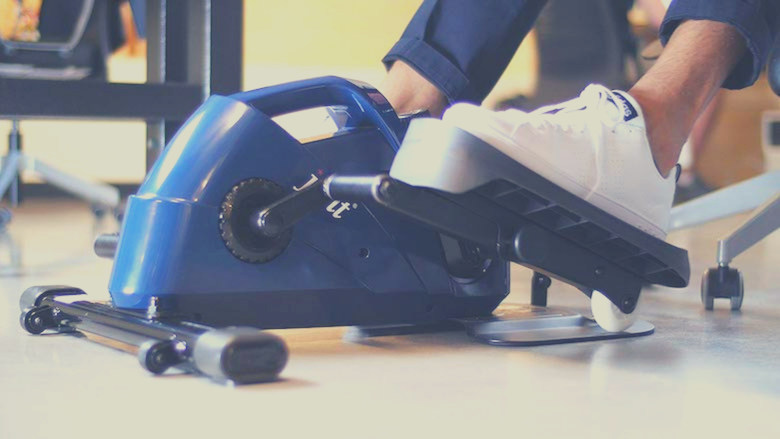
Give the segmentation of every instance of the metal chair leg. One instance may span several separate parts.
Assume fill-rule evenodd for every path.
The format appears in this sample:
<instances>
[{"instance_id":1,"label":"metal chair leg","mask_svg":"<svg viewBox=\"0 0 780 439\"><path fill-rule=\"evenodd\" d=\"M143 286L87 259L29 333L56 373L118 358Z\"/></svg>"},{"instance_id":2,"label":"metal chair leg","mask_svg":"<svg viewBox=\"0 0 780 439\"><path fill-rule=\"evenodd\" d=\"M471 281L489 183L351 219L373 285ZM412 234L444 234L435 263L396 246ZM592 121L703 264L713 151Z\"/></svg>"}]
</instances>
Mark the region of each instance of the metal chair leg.
<instances>
[{"instance_id":1,"label":"metal chair leg","mask_svg":"<svg viewBox=\"0 0 780 439\"><path fill-rule=\"evenodd\" d=\"M757 208L771 199L780 191L780 172L771 172L703 196L673 208L670 218L670 231L678 230L692 227L752 210Z\"/></svg>"},{"instance_id":2,"label":"metal chair leg","mask_svg":"<svg viewBox=\"0 0 780 439\"><path fill-rule=\"evenodd\" d=\"M115 209L119 207L121 200L120 193L118 189L110 185L88 181L66 173L41 161L25 155L21 151L21 139L18 121L13 121L12 130L9 136L9 151L7 156L3 158L3 165L0 174L0 199L8 192L12 207L19 203L20 175L24 170L34 172L45 181L78 197L97 205Z\"/></svg>"},{"instance_id":3,"label":"metal chair leg","mask_svg":"<svg viewBox=\"0 0 780 439\"><path fill-rule=\"evenodd\" d=\"M718 263L722 266L727 266L733 259L776 230L780 227L780 193L771 200L767 202L761 207L736 230L726 238L720 240L718 244Z\"/></svg>"},{"instance_id":4,"label":"metal chair leg","mask_svg":"<svg viewBox=\"0 0 780 439\"><path fill-rule=\"evenodd\" d=\"M87 181L66 173L41 161L27 156L21 155L24 168L35 172L45 181L57 187L73 194L92 203L111 208L118 208L121 201L119 189L110 185L95 182Z\"/></svg>"}]
</instances>

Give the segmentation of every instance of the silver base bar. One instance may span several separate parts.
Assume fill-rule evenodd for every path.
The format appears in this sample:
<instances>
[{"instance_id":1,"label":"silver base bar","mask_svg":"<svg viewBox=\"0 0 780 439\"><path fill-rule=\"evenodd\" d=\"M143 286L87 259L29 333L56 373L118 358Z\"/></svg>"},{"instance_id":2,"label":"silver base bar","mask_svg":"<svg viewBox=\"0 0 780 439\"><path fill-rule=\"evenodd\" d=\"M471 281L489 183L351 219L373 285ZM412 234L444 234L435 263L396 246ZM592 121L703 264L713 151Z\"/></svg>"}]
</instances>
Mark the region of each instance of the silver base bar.
<instances>
[{"instance_id":1,"label":"silver base bar","mask_svg":"<svg viewBox=\"0 0 780 439\"><path fill-rule=\"evenodd\" d=\"M738 228L727 237L718 241L718 263L722 266L726 266L736 257L779 228L780 228L780 194L776 194L774 198L767 202L759 209Z\"/></svg>"}]
</instances>

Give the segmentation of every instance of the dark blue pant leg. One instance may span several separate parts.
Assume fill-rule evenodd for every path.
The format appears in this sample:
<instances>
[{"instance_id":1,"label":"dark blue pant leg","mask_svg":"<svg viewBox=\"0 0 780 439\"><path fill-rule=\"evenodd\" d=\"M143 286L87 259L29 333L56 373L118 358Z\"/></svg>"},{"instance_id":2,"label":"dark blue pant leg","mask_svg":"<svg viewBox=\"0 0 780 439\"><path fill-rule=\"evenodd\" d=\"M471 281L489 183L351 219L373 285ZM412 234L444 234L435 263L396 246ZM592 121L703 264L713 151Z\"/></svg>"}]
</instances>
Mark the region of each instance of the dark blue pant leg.
<instances>
[{"instance_id":1,"label":"dark blue pant leg","mask_svg":"<svg viewBox=\"0 0 780 439\"><path fill-rule=\"evenodd\" d=\"M441 90L450 101L465 101L480 103L494 86L514 55L523 39L530 30L547 0L425 0L409 24L401 38L382 61L389 67L395 60L403 60Z\"/></svg>"},{"instance_id":2,"label":"dark blue pant leg","mask_svg":"<svg viewBox=\"0 0 780 439\"><path fill-rule=\"evenodd\" d=\"M139 37L144 38L146 37L146 0L130 0L131 9L133 14L134 20L137 30Z\"/></svg>"},{"instance_id":3,"label":"dark blue pant leg","mask_svg":"<svg viewBox=\"0 0 780 439\"><path fill-rule=\"evenodd\" d=\"M780 0L673 0L665 18L661 30L661 39L664 44L668 41L675 29L685 20L710 20L729 24L733 26L743 35L747 42L748 52L740 61L722 86L729 89L739 89L752 85L757 79L766 62L774 40L777 35L780 24Z\"/></svg>"}]
</instances>

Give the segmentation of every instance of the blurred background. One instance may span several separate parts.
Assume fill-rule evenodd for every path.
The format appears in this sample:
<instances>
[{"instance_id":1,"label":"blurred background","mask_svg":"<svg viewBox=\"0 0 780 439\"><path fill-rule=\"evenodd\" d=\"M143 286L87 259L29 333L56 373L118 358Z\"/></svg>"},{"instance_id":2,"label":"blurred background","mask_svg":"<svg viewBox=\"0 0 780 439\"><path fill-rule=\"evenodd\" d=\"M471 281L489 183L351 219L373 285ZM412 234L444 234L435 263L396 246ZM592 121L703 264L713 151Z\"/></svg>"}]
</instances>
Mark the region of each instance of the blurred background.
<instances>
[{"instance_id":1,"label":"blurred background","mask_svg":"<svg viewBox=\"0 0 780 439\"><path fill-rule=\"evenodd\" d=\"M76 285L89 293L90 300L107 300L112 260L97 257L91 246L97 235L117 232L122 221L121 200L139 187L153 158L162 114L175 114L169 132L207 96L209 79L229 93L325 75L336 75L379 85L386 74L381 60L399 37L423 0L0 0L0 118L0 156L6 166L15 152L9 145L22 143L22 153L74 177L108 184L114 217L48 183L58 172L24 172L20 207L6 194L0 208L0 396L0 439L50 437L55 425L59 432L78 431L79 437L139 437L153 431L173 437L224 436L227 428L266 432L281 424L286 433L302 427L356 437L410 434L402 428L424 426L439 436L448 428L463 437L519 426L524 431L570 431L586 437L681 437L698 437L708 430L741 438L747 425L753 431L778 431L770 420L779 407L780 381L776 339L780 326L778 254L780 236L777 232L735 262L745 273L747 295L743 312L730 311L724 302L713 313L702 310L699 278L715 263L716 241L746 218L742 217L671 233L669 243L690 251L691 281L687 289L647 288L642 313L660 329L648 339L513 349L464 345L460 334L387 337L364 343L343 343L343 329L304 330L287 335L295 359L283 383L242 390L200 386L180 376L153 380L130 359L70 337L27 337L19 327L19 294L32 285ZM626 89L651 66L661 47L654 43L665 0L551 0L484 105L490 108L531 108L576 96L589 81ZM686 171L677 189L681 201L773 169L779 170L780 118L780 102L762 76L757 85L741 91L722 91L691 137L681 160ZM179 57L171 83L152 85L159 46L150 5L167 4L169 29L177 26ZM589 299L577 289L556 280L551 289L551 305L589 309ZM527 303L533 272L514 264L509 303ZM197 69L203 55L191 54L193 45L203 49L207 24L213 33L208 59L212 77ZM58 401L43 423L34 403ZM121 415L140 411L158 414L118 424ZM84 8L99 10L99 21L82 21ZM729 407L729 417L712 423L717 408ZM16 118L24 140L11 135ZM211 22L203 18L203 4L211 7ZM133 117L107 118L120 109ZM0 185L17 179L0 172ZM126 100L112 105L108 95ZM92 187L92 193L104 193L106 188Z\"/></svg>"},{"instance_id":2,"label":"blurred background","mask_svg":"<svg viewBox=\"0 0 780 439\"><path fill-rule=\"evenodd\" d=\"M247 90L294 80L325 75L335 75L362 80L377 86L382 81L385 71L380 59L396 41L421 2L417 0L302 0L287 2L264 0L245 0L243 24L243 89ZM140 183L146 171L144 151L146 128L142 121L77 120L61 121L48 119L23 121L24 151L56 165L64 171L84 177L130 188ZM766 111L780 108L780 104L763 78L757 86L738 92L724 92L713 115L711 127L697 142L695 161L689 148L682 160L698 184L708 188L718 188L761 173L765 168L761 121ZM519 105L538 96L539 88L547 76L540 76L540 46L546 47L534 31L523 43L510 66L484 105L492 108ZM121 46L108 50L106 77L109 81L139 83L146 81L146 42L139 34L129 2L113 2L118 4L119 16L111 25L120 27ZM42 0L0 0L0 34L4 39L33 40L40 37L37 27ZM656 38L651 16L638 6L629 12L632 33L636 39L637 55ZM561 30L554 20L566 20L548 11L539 23L560 36ZM649 63L638 56L634 56L636 63L627 63L628 77L639 75ZM590 8L596 1L569 0L567 4ZM10 123L0 120L0 133L9 132ZM576 38L577 29L567 29L570 38ZM214 47L214 51L231 51L232 47ZM33 176L25 176L25 181L32 183L39 181ZM587 71L575 72L587 80ZM579 20L585 29L589 26L586 20ZM37 194L35 184L27 192ZM566 4L565 0L550 2Z\"/></svg>"}]
</instances>

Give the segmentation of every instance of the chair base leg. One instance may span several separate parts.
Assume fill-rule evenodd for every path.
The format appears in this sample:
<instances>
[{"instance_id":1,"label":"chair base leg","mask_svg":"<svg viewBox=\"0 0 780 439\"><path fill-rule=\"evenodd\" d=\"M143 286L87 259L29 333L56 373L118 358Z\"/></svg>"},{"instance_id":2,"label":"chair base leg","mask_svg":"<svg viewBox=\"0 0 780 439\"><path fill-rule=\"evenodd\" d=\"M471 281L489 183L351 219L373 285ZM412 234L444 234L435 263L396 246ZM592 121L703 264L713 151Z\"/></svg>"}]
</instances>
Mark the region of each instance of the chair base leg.
<instances>
[{"instance_id":1,"label":"chair base leg","mask_svg":"<svg viewBox=\"0 0 780 439\"><path fill-rule=\"evenodd\" d=\"M91 203L98 211L104 208L118 210L121 202L120 192L117 188L107 184L88 181L66 173L46 163L12 150L2 161L2 169L0 169L0 199L10 190L13 190L13 185L24 171L33 172L46 182Z\"/></svg>"},{"instance_id":2,"label":"chair base leg","mask_svg":"<svg viewBox=\"0 0 780 439\"><path fill-rule=\"evenodd\" d=\"M90 203L114 209L119 207L121 199L119 190L113 186L102 183L88 181L66 173L54 167L34 158L20 154L22 169L34 172L47 182L82 199L89 201Z\"/></svg>"},{"instance_id":3,"label":"chair base leg","mask_svg":"<svg viewBox=\"0 0 780 439\"><path fill-rule=\"evenodd\" d=\"M762 175L747 181L730 186L685 203L673 208L670 217L670 231L678 230L692 227L753 210L759 207L775 196L780 189L780 171Z\"/></svg>"},{"instance_id":4,"label":"chair base leg","mask_svg":"<svg viewBox=\"0 0 780 439\"><path fill-rule=\"evenodd\" d=\"M718 263L722 266L727 266L736 257L779 228L780 228L780 193L762 206L737 229L727 237L719 241L718 246Z\"/></svg>"}]
</instances>

